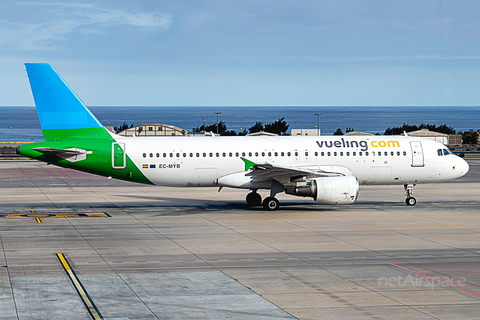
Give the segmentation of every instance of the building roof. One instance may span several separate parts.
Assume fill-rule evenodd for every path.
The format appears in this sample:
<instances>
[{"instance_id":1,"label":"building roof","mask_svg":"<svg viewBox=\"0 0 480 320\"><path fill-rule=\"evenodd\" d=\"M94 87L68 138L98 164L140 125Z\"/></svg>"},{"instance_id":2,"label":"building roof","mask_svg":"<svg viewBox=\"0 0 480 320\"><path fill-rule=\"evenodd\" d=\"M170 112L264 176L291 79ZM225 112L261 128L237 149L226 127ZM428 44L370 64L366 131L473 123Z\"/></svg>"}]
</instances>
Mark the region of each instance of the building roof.
<instances>
[{"instance_id":1,"label":"building roof","mask_svg":"<svg viewBox=\"0 0 480 320\"><path fill-rule=\"evenodd\" d=\"M267 132L262 131L258 132L249 134L246 135L248 136L278 136L278 134Z\"/></svg>"},{"instance_id":2,"label":"building roof","mask_svg":"<svg viewBox=\"0 0 480 320\"><path fill-rule=\"evenodd\" d=\"M431 131L427 129L421 129L419 130L406 133L410 136L421 137L448 137L448 134L440 133L439 132Z\"/></svg>"},{"instance_id":3,"label":"building roof","mask_svg":"<svg viewBox=\"0 0 480 320\"><path fill-rule=\"evenodd\" d=\"M355 131L351 131L353 132L349 132L345 133L345 136L372 136L374 135L370 133Z\"/></svg>"}]
</instances>

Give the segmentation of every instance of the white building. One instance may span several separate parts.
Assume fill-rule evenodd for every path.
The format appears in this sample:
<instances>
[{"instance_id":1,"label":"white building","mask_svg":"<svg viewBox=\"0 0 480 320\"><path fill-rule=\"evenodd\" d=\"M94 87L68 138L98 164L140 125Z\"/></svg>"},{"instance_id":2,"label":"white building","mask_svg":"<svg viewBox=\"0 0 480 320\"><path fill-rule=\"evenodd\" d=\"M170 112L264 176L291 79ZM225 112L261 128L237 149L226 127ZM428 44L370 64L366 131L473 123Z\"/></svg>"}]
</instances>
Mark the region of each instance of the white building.
<instances>
[{"instance_id":1,"label":"white building","mask_svg":"<svg viewBox=\"0 0 480 320\"><path fill-rule=\"evenodd\" d=\"M408 132L408 136L419 137L425 138L439 142L445 145L449 144L448 143L448 134L440 133L428 130L429 129L421 129L416 131Z\"/></svg>"},{"instance_id":2,"label":"white building","mask_svg":"<svg viewBox=\"0 0 480 320\"><path fill-rule=\"evenodd\" d=\"M143 124L141 125L126 129L118 133L118 135L125 136L131 136L135 135L136 137L149 136L181 136L189 134L187 131L178 127L172 125L162 124Z\"/></svg>"},{"instance_id":3,"label":"white building","mask_svg":"<svg viewBox=\"0 0 480 320\"><path fill-rule=\"evenodd\" d=\"M294 136L317 136L321 135L321 130L319 129L291 129L291 135Z\"/></svg>"}]
</instances>

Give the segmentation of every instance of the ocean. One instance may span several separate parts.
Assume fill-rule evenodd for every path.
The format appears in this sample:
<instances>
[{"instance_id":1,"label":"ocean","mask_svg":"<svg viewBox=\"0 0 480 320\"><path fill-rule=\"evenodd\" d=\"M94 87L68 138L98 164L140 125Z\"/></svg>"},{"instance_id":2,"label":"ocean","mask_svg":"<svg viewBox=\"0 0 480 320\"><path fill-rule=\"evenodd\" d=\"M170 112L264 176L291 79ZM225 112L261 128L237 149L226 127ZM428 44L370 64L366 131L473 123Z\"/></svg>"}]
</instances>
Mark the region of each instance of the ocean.
<instances>
[{"instance_id":1,"label":"ocean","mask_svg":"<svg viewBox=\"0 0 480 320\"><path fill-rule=\"evenodd\" d=\"M331 135L340 127L345 133L347 126L357 131L383 134L388 127L401 126L404 122L415 126L423 123L452 126L455 130L460 131L476 130L480 128L480 107L332 107L196 107L89 107L104 126L119 126L124 123L136 125L154 123L164 123L176 126L189 131L204 124L208 125L216 123L216 116L213 112L220 112L218 121L224 121L228 130L234 130L239 132L253 126L256 122L269 123L284 117L290 128L314 129L317 124L317 117L314 113L321 113L319 120L319 125L322 135ZM39 121L34 107L0 107L0 141L43 141Z\"/></svg>"}]
</instances>

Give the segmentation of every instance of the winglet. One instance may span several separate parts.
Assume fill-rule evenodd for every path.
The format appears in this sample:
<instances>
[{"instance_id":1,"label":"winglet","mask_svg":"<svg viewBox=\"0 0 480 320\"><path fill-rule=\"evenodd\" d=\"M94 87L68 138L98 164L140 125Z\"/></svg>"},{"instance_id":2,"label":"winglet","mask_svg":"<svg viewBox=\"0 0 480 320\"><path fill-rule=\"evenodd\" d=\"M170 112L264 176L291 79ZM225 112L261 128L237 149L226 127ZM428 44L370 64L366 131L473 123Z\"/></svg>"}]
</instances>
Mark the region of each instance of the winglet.
<instances>
[{"instance_id":1,"label":"winglet","mask_svg":"<svg viewBox=\"0 0 480 320\"><path fill-rule=\"evenodd\" d=\"M256 165L257 164L245 158L241 157L241 158L245 163L245 171L248 171L251 167Z\"/></svg>"}]
</instances>

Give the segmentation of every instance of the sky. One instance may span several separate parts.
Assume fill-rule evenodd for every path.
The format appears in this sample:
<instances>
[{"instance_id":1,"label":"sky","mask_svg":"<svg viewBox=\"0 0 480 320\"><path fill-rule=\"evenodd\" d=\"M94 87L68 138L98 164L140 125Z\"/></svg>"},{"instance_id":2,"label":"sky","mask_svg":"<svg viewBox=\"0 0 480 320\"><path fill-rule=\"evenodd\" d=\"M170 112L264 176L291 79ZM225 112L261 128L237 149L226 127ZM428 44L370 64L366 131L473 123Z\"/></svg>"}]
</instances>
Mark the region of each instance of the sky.
<instances>
[{"instance_id":1,"label":"sky","mask_svg":"<svg viewBox=\"0 0 480 320\"><path fill-rule=\"evenodd\" d=\"M28 106L34 104L24 66L25 62L49 62L84 102L92 106L479 106L480 100L480 1L405 0L401 1L367 0L297 0L293 1L273 0L134 0L2 1L0 16L0 106Z\"/></svg>"}]
</instances>

